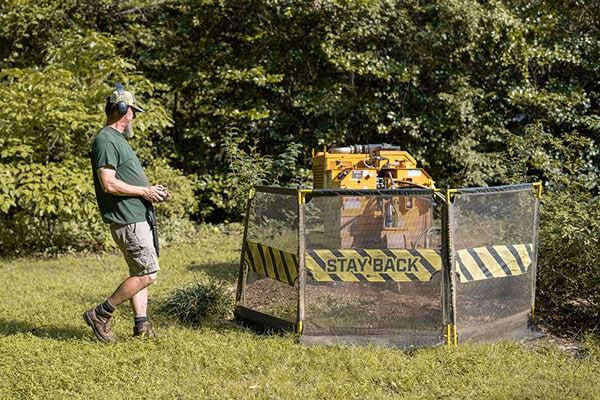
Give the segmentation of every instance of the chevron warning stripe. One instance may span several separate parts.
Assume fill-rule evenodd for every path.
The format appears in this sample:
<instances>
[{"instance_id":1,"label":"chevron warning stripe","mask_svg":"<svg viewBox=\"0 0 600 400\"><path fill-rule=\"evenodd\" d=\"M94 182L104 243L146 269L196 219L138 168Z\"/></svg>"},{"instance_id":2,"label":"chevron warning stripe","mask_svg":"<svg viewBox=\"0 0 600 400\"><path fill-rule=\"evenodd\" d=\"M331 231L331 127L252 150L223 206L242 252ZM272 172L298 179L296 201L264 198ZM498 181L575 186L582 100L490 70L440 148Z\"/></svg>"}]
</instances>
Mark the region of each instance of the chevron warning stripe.
<instances>
[{"instance_id":1,"label":"chevron warning stripe","mask_svg":"<svg viewBox=\"0 0 600 400\"><path fill-rule=\"evenodd\" d=\"M458 250L456 255L457 271L461 282L465 282L518 275L527 273L532 262L532 244L523 244L521 245L496 246L472 248L468 249Z\"/></svg>"},{"instance_id":2,"label":"chevron warning stripe","mask_svg":"<svg viewBox=\"0 0 600 400\"><path fill-rule=\"evenodd\" d=\"M334 250L311 250L306 252L306 268L316 281L327 282L335 281L356 282L386 282L429 281L434 273L441 270L442 266L441 256L439 250L425 249L418 250L402 249L338 249Z\"/></svg>"},{"instance_id":3,"label":"chevron warning stripe","mask_svg":"<svg viewBox=\"0 0 600 400\"><path fill-rule=\"evenodd\" d=\"M245 241L245 253L244 257L250 269L261 275L263 275L287 284L292 286L298 277L298 258L296 254L289 253L275 248L252 242Z\"/></svg>"}]
</instances>

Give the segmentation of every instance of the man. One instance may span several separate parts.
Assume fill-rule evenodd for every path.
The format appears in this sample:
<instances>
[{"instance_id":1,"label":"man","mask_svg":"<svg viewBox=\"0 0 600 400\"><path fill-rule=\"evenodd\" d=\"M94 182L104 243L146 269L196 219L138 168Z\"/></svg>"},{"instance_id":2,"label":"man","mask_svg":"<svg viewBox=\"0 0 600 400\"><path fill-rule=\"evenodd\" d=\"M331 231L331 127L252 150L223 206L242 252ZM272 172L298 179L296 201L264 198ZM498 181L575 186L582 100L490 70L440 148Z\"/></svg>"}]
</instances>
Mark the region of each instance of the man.
<instances>
[{"instance_id":1,"label":"man","mask_svg":"<svg viewBox=\"0 0 600 400\"><path fill-rule=\"evenodd\" d=\"M129 275L104 302L84 313L83 317L85 321L93 330L98 340L104 343L116 342L116 337L111 328L111 321L116 308L129 299L135 317L133 335L150 338L157 338L147 318L147 287L155 282L159 268L158 252L154 244L153 232L147 218L148 212L152 211L152 203L165 200L168 195L160 184L151 186L138 159L128 142L133 135L133 122L137 112L144 112L137 104L133 94L124 90L121 84L117 83L116 88L107 99L105 107L107 122L93 140L91 151L92 170L97 202L104 221L109 223L112 236L122 251L129 268Z\"/></svg>"}]
</instances>

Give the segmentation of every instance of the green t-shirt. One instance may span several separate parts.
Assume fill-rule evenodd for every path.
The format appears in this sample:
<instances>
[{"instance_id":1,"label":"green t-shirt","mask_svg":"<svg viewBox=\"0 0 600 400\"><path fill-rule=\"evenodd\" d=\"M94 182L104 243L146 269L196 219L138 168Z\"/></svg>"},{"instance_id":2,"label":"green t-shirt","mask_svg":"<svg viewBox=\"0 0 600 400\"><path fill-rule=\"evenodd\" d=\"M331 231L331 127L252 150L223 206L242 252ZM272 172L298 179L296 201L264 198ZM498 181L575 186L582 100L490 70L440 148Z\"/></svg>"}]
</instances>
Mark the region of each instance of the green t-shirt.
<instances>
[{"instance_id":1,"label":"green t-shirt","mask_svg":"<svg viewBox=\"0 0 600 400\"><path fill-rule=\"evenodd\" d=\"M127 224L146 221L146 202L142 197L134 196L118 196L104 192L99 179L97 171L99 167L111 166L116 169L116 178L134 186L149 186L149 181L137 157L125 137L115 129L108 127L103 127L98 133L92 142L91 155L92 170L97 201L104 222L115 222L119 224Z\"/></svg>"}]
</instances>

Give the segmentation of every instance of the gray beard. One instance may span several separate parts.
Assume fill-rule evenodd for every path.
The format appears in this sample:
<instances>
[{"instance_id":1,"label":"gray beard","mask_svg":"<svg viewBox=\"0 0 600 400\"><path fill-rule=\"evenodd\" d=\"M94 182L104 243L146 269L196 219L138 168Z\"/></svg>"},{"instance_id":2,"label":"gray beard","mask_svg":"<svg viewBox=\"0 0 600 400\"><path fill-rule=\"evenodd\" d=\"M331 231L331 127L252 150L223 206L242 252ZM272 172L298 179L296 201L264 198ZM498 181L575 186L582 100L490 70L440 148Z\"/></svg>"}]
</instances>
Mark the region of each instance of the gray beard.
<instances>
[{"instance_id":1,"label":"gray beard","mask_svg":"<svg viewBox=\"0 0 600 400\"><path fill-rule=\"evenodd\" d=\"M122 134L124 135L124 136L127 140L131 139L134 135L133 131L133 127L132 124L128 124L125 128Z\"/></svg>"}]
</instances>

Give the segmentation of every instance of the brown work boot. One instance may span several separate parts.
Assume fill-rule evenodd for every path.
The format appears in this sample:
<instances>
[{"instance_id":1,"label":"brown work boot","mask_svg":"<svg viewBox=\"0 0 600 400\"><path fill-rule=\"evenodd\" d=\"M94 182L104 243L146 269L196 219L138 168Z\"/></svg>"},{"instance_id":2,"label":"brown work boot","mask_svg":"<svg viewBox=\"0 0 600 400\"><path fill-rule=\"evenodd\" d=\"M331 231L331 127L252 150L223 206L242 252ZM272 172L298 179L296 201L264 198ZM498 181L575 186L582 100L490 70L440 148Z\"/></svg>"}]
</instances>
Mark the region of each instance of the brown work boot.
<instances>
[{"instance_id":1,"label":"brown work boot","mask_svg":"<svg viewBox=\"0 0 600 400\"><path fill-rule=\"evenodd\" d=\"M141 327L142 328L136 328L138 327L134 326L133 335L134 337L138 337L152 339L156 339L157 337L156 333L151 329L151 326L149 322L144 322Z\"/></svg>"},{"instance_id":2,"label":"brown work boot","mask_svg":"<svg viewBox=\"0 0 600 400\"><path fill-rule=\"evenodd\" d=\"M93 330L97 338L103 343L113 343L117 341L115 334L111 331L111 324L112 316L103 316L97 312L96 308L92 308L84 313L83 317L85 321Z\"/></svg>"}]
</instances>

